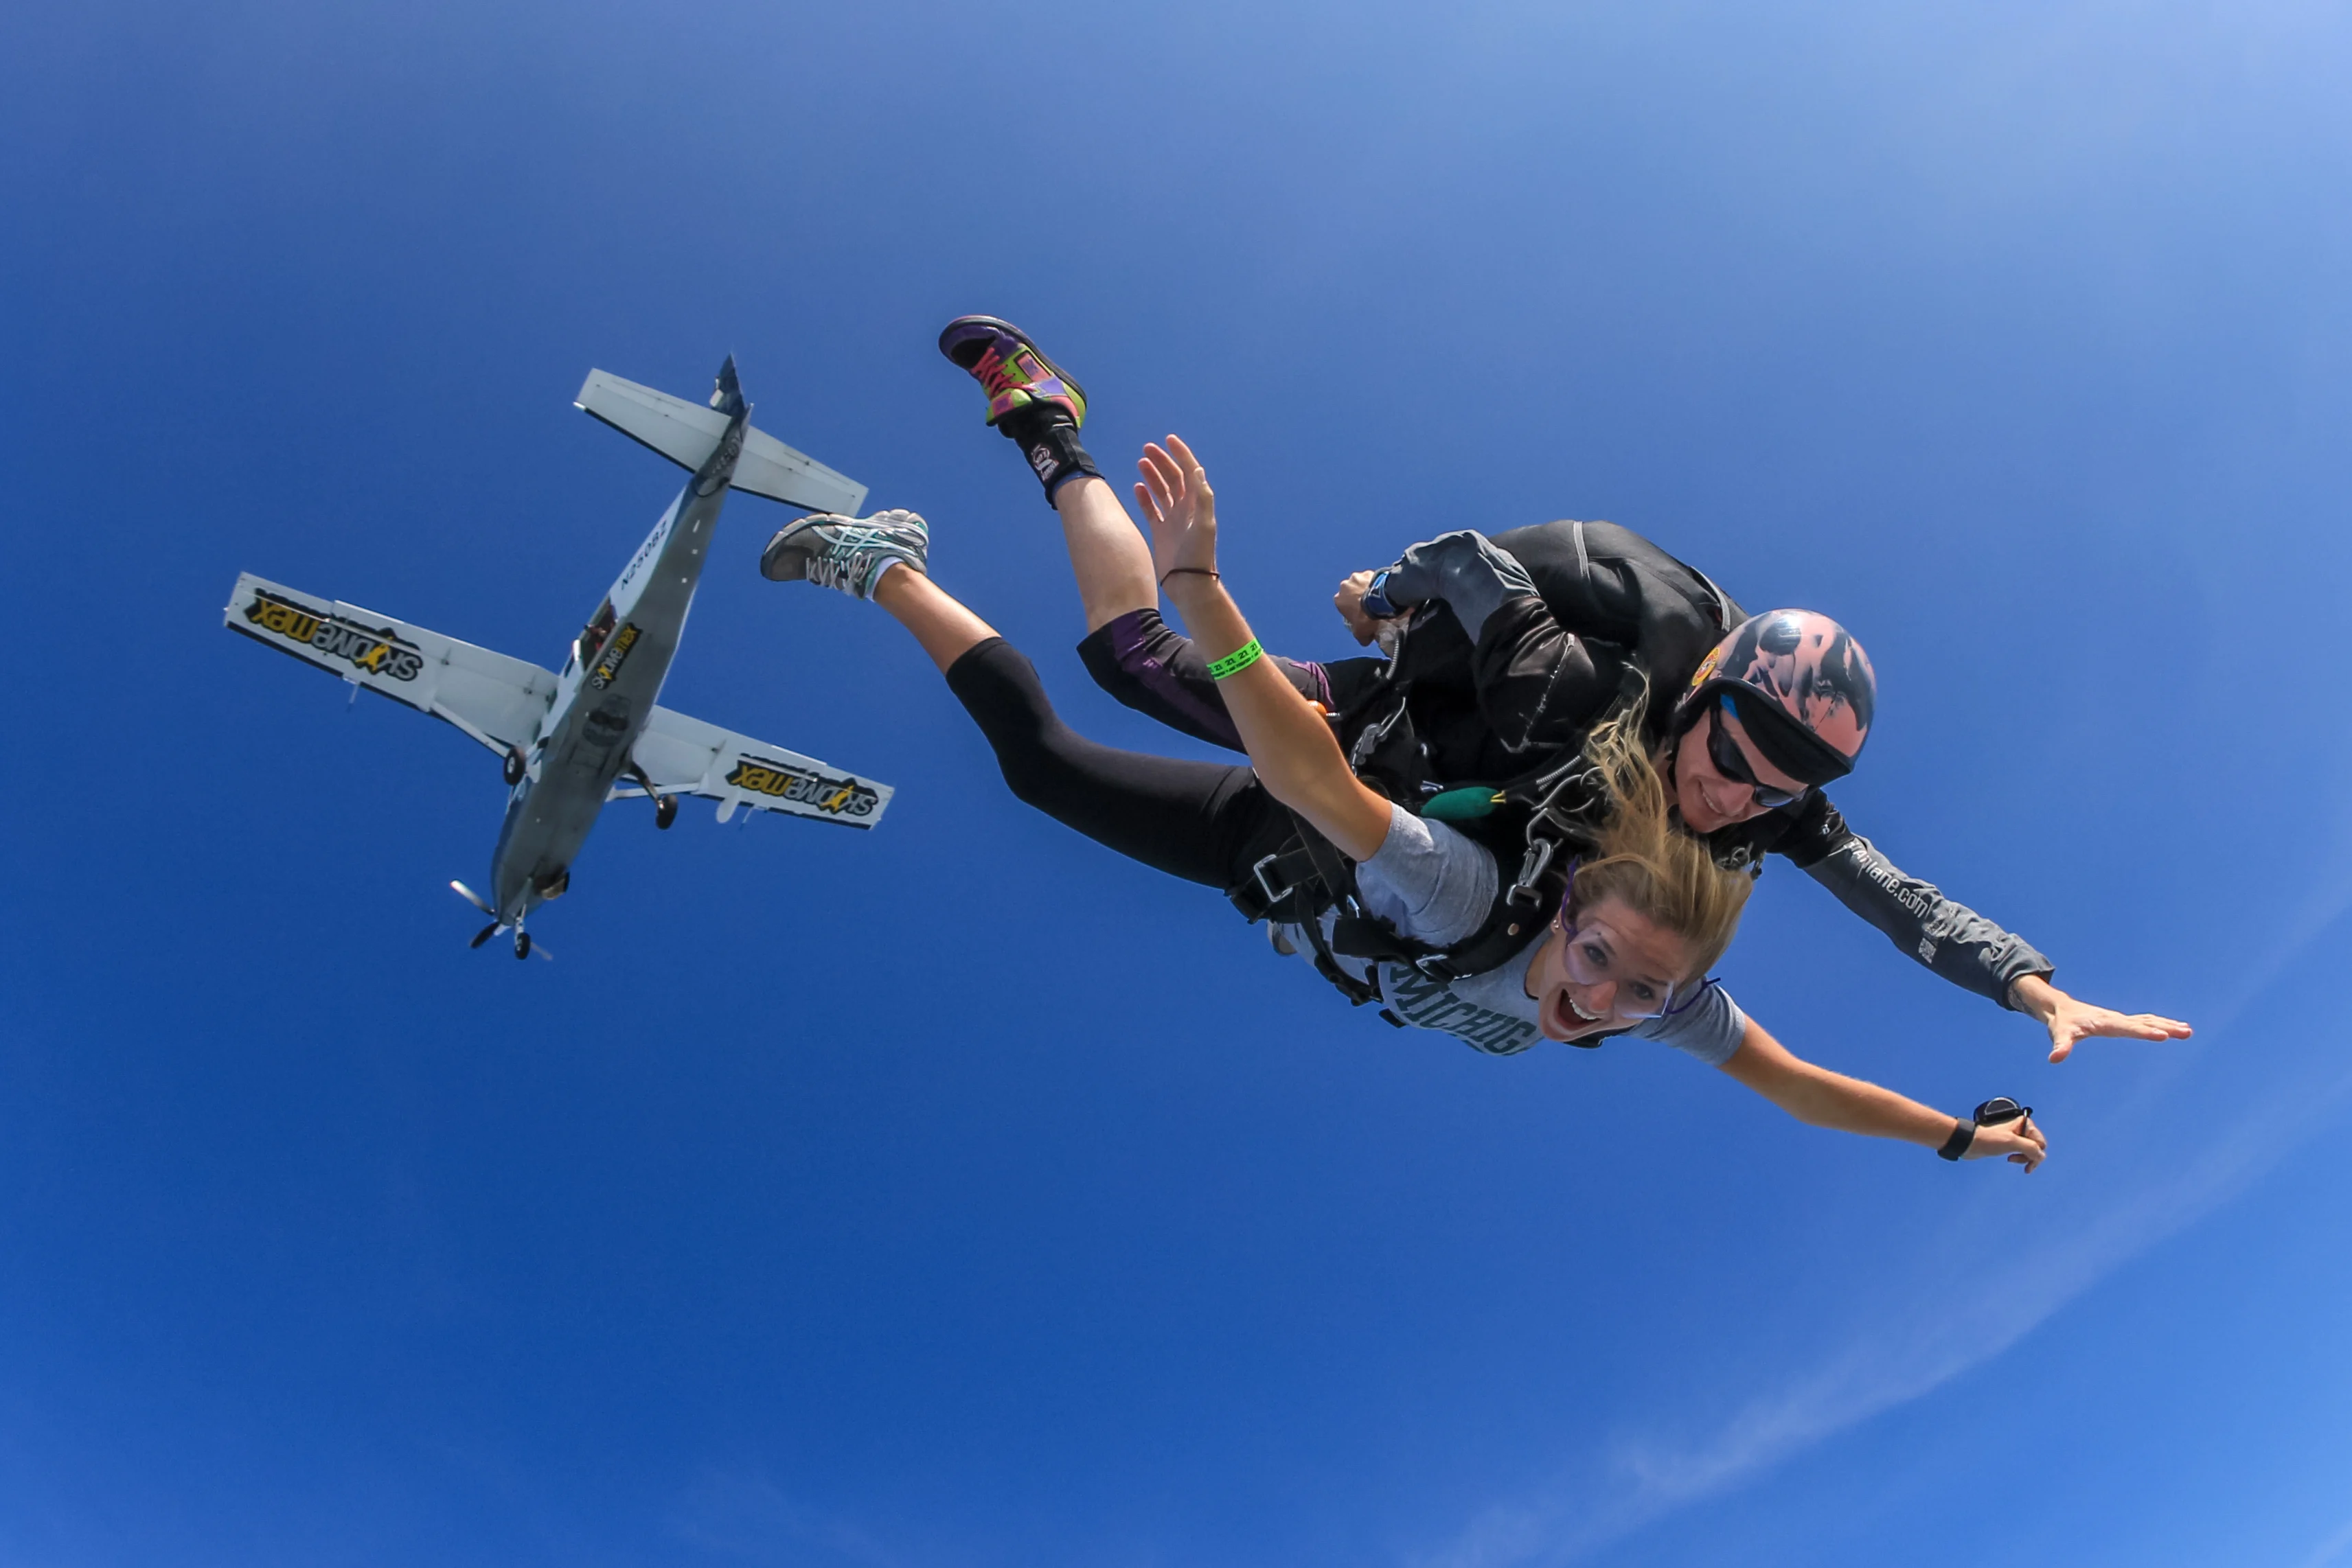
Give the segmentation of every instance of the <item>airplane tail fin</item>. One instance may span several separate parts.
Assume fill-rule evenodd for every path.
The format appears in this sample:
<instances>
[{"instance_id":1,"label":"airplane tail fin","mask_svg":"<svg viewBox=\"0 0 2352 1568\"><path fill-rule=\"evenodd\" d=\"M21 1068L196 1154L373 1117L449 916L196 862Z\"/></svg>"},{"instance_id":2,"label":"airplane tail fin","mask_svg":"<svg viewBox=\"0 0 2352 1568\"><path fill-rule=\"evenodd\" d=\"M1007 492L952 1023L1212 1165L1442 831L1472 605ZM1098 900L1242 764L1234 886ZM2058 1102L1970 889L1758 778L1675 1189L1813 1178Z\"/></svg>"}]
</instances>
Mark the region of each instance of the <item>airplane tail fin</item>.
<instances>
[{"instance_id":1,"label":"airplane tail fin","mask_svg":"<svg viewBox=\"0 0 2352 1568\"><path fill-rule=\"evenodd\" d=\"M720 371L710 405L700 405L599 371L591 371L575 401L580 409L692 472L711 454L743 400L731 356ZM746 427L744 445L732 479L732 487L810 510L856 515L864 504L868 489L755 428Z\"/></svg>"},{"instance_id":2,"label":"airplane tail fin","mask_svg":"<svg viewBox=\"0 0 2352 1568\"><path fill-rule=\"evenodd\" d=\"M709 406L730 420L737 413L744 411L746 404L741 393L735 363L730 353L716 376L713 392L709 401Z\"/></svg>"}]
</instances>

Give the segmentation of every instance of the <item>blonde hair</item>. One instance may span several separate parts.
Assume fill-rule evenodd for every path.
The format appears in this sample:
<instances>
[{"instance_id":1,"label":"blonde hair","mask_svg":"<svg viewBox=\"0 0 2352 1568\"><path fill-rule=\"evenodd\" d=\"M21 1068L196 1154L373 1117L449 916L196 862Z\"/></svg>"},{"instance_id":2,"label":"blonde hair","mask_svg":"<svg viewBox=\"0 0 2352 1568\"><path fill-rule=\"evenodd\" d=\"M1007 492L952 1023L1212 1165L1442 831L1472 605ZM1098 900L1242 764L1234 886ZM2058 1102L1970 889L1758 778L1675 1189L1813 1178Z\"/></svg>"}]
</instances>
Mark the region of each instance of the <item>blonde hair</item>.
<instances>
[{"instance_id":1,"label":"blonde hair","mask_svg":"<svg viewBox=\"0 0 2352 1568\"><path fill-rule=\"evenodd\" d=\"M1594 730L1583 752L1611 804L1591 856L1580 864L1575 874L1576 904L1586 909L1612 896L1659 926L1680 936L1690 951L1688 973L1675 977L1677 983L1702 976L1719 960L1736 934L1752 878L1717 867L1705 842L1673 827L1665 787L1643 738L1645 695Z\"/></svg>"}]
</instances>

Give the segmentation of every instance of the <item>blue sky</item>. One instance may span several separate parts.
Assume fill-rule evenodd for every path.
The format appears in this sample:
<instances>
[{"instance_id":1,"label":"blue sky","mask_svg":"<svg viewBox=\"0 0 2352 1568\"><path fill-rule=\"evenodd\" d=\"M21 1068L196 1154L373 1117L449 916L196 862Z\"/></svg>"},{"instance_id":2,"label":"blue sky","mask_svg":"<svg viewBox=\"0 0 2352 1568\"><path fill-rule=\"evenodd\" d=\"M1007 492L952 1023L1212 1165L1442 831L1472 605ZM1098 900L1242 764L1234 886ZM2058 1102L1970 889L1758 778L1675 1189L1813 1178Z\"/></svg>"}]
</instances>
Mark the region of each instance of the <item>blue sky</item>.
<instances>
[{"instance_id":1,"label":"blue sky","mask_svg":"<svg viewBox=\"0 0 2352 1568\"><path fill-rule=\"evenodd\" d=\"M1026 7L139 5L16 12L0 52L0 438L17 626L0 934L0 1563L1405 1565L1974 1563L1994 1549L2068 1563L2352 1563L2352 1192L2339 964L2352 876L2338 705L2352 451L2352 21L2312 4ZM1024 321L1088 384L1107 465L1171 428L1197 443L1220 487L1229 575L1270 643L1340 653L1329 582L1442 528L1602 516L1644 529L1754 604L1830 610L1870 646L1885 695L1869 760L1837 799L1895 861L2030 936L2078 994L2194 1019L2191 1045L2097 1045L2051 1069L2030 1024L1937 983L1784 867L1767 876L1724 976L1799 1051L1955 1110L2003 1092L2040 1106L2056 1152L2034 1177L1801 1129L1717 1075L1635 1046L1497 1061L1354 1016L1207 894L1118 862L1014 803L927 664L870 608L755 577L773 507L736 498L667 700L898 786L874 834L613 810L539 929L554 965L464 948L503 792L486 752L218 629L240 569L551 664L675 488L676 472L567 406L590 365L692 395L731 351L764 427L933 519L936 574L1031 652L1074 723L1123 745L1188 750L1089 689L1056 532L931 336L971 309Z\"/></svg>"}]
</instances>

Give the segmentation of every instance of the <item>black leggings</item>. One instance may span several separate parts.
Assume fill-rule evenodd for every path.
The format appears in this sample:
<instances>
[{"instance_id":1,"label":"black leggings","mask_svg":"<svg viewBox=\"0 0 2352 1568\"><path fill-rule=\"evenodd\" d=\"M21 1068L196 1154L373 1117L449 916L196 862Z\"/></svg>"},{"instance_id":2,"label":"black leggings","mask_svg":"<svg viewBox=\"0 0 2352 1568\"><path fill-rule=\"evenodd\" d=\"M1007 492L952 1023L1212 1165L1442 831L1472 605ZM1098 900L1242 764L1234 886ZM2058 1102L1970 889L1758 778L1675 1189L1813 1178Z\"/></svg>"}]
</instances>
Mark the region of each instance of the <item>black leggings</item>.
<instances>
[{"instance_id":1,"label":"black leggings","mask_svg":"<svg viewBox=\"0 0 2352 1568\"><path fill-rule=\"evenodd\" d=\"M1078 832L1128 857L1182 879L1224 890L1238 886L1259 860L1279 848L1294 831L1290 816L1245 767L1184 760L1121 750L1086 739L1058 719L1028 658L1001 638L990 638L965 653L946 672L947 684L988 738L1013 794Z\"/></svg>"}]
</instances>

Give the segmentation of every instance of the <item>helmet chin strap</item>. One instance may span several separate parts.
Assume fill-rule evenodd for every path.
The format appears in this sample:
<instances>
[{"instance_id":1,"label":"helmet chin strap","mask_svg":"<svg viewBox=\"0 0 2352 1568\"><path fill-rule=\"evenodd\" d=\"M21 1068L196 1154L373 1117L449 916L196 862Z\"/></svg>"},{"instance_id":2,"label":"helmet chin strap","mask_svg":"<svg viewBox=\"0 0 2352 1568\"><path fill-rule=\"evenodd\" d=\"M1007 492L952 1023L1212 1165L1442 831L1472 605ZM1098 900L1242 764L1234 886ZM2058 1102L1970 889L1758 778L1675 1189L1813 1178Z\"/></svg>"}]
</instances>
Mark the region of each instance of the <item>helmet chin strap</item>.
<instances>
[{"instance_id":1,"label":"helmet chin strap","mask_svg":"<svg viewBox=\"0 0 2352 1568\"><path fill-rule=\"evenodd\" d=\"M1671 829L1701 837L1687 823L1680 808L1678 771L1679 754L1685 738L1690 732L1690 726L1676 730L1664 749L1664 762L1656 766L1668 802L1667 818Z\"/></svg>"},{"instance_id":2,"label":"helmet chin strap","mask_svg":"<svg viewBox=\"0 0 2352 1568\"><path fill-rule=\"evenodd\" d=\"M1689 732L1690 727L1678 725L1662 746L1657 758L1654 758L1653 765L1664 786L1669 803L1669 818L1673 825L1679 827L1681 823L1678 798L1678 762L1684 738Z\"/></svg>"}]
</instances>

